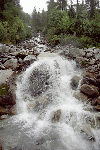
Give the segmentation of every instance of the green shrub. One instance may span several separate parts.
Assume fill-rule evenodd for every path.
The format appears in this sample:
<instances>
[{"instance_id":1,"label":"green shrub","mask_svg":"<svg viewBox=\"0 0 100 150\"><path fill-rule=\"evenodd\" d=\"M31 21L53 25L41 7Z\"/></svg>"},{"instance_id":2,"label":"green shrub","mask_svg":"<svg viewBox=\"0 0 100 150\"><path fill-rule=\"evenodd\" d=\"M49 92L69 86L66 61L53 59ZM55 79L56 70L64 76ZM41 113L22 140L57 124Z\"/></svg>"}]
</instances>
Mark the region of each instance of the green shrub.
<instances>
[{"instance_id":1,"label":"green shrub","mask_svg":"<svg viewBox=\"0 0 100 150\"><path fill-rule=\"evenodd\" d=\"M2 84L0 87L0 96L6 95L8 93L8 89L7 84Z\"/></svg>"},{"instance_id":2,"label":"green shrub","mask_svg":"<svg viewBox=\"0 0 100 150\"><path fill-rule=\"evenodd\" d=\"M83 46L84 47L88 48L89 47L93 47L93 41L90 37L86 36L83 35L80 39L81 42Z\"/></svg>"},{"instance_id":3,"label":"green shrub","mask_svg":"<svg viewBox=\"0 0 100 150\"><path fill-rule=\"evenodd\" d=\"M75 47L82 48L83 46L83 45L80 39L79 38L72 35L68 35L64 34L66 35L61 34L59 37L60 44L63 46L66 45L70 45L70 44L74 46Z\"/></svg>"}]
</instances>

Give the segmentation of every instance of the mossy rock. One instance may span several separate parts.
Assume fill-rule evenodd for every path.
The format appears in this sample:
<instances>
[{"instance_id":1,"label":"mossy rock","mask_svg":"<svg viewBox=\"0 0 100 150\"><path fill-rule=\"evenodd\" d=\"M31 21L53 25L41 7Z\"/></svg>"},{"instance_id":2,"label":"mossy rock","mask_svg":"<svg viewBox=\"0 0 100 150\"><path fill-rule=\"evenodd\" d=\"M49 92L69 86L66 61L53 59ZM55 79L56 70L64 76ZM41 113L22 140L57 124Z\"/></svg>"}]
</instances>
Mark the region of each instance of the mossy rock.
<instances>
[{"instance_id":1,"label":"mossy rock","mask_svg":"<svg viewBox=\"0 0 100 150\"><path fill-rule=\"evenodd\" d=\"M8 94L8 88L7 84L2 84L0 87L0 96L2 96Z\"/></svg>"},{"instance_id":2,"label":"mossy rock","mask_svg":"<svg viewBox=\"0 0 100 150\"><path fill-rule=\"evenodd\" d=\"M88 61L87 60L83 60L81 64L82 66L86 66L88 63Z\"/></svg>"},{"instance_id":3,"label":"mossy rock","mask_svg":"<svg viewBox=\"0 0 100 150\"><path fill-rule=\"evenodd\" d=\"M10 105L14 105L15 103L14 95L13 94L11 90L12 89L10 89L8 84L4 84L0 85L0 106Z\"/></svg>"}]
</instances>

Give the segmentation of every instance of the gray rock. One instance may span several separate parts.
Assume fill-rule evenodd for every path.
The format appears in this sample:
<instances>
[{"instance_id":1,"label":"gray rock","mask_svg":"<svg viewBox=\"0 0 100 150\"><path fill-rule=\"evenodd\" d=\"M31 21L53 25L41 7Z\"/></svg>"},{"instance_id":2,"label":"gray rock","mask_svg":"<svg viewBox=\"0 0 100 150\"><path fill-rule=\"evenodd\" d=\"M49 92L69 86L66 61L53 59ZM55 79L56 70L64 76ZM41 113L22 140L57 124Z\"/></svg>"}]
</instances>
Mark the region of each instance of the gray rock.
<instances>
[{"instance_id":1,"label":"gray rock","mask_svg":"<svg viewBox=\"0 0 100 150\"><path fill-rule=\"evenodd\" d=\"M7 69L11 68L12 69L16 69L16 68L18 64L17 63L17 59L13 59L13 58L9 60L7 60L4 64L4 65Z\"/></svg>"},{"instance_id":2,"label":"gray rock","mask_svg":"<svg viewBox=\"0 0 100 150\"><path fill-rule=\"evenodd\" d=\"M72 95L77 99L80 100L83 102L87 102L88 101L88 97L87 96L80 92L76 92Z\"/></svg>"},{"instance_id":3,"label":"gray rock","mask_svg":"<svg viewBox=\"0 0 100 150\"><path fill-rule=\"evenodd\" d=\"M97 54L95 54L95 58L99 60L100 60L100 52Z\"/></svg>"},{"instance_id":4,"label":"gray rock","mask_svg":"<svg viewBox=\"0 0 100 150\"><path fill-rule=\"evenodd\" d=\"M81 128L81 134L83 134L83 137L87 139L87 140L94 141L95 143L95 138L94 134L93 134L91 129L87 124L83 124Z\"/></svg>"},{"instance_id":5,"label":"gray rock","mask_svg":"<svg viewBox=\"0 0 100 150\"><path fill-rule=\"evenodd\" d=\"M48 70L47 67L48 66L44 66L43 63L41 66L40 64L38 68L34 68L34 69L29 78L30 88L29 86L30 90L30 91L33 97L34 96L40 95L44 92L47 91L48 87L49 89L49 84L51 84L49 80L50 79L50 75Z\"/></svg>"},{"instance_id":6,"label":"gray rock","mask_svg":"<svg viewBox=\"0 0 100 150\"><path fill-rule=\"evenodd\" d=\"M86 57L89 58L93 56L93 54L91 53L87 53Z\"/></svg>"},{"instance_id":7,"label":"gray rock","mask_svg":"<svg viewBox=\"0 0 100 150\"><path fill-rule=\"evenodd\" d=\"M6 51L6 45L5 44L1 44L0 42L0 53L2 53Z\"/></svg>"},{"instance_id":8,"label":"gray rock","mask_svg":"<svg viewBox=\"0 0 100 150\"><path fill-rule=\"evenodd\" d=\"M18 63L22 64L23 62L24 61L20 58L19 57Z\"/></svg>"},{"instance_id":9,"label":"gray rock","mask_svg":"<svg viewBox=\"0 0 100 150\"><path fill-rule=\"evenodd\" d=\"M96 61L97 60L93 59L89 61L91 62L87 63L90 65L94 65Z\"/></svg>"},{"instance_id":10,"label":"gray rock","mask_svg":"<svg viewBox=\"0 0 100 150\"><path fill-rule=\"evenodd\" d=\"M81 57L85 55L84 51L83 50L83 49L74 48L70 48L69 51L69 56L73 58Z\"/></svg>"},{"instance_id":11,"label":"gray rock","mask_svg":"<svg viewBox=\"0 0 100 150\"><path fill-rule=\"evenodd\" d=\"M5 84L9 78L9 76L10 78L13 73L14 72L10 69L7 70L0 70L0 84L4 84L3 83Z\"/></svg>"},{"instance_id":12,"label":"gray rock","mask_svg":"<svg viewBox=\"0 0 100 150\"><path fill-rule=\"evenodd\" d=\"M25 57L23 61L24 62L28 61L32 62L36 61L36 57L32 55L29 55Z\"/></svg>"},{"instance_id":13,"label":"gray rock","mask_svg":"<svg viewBox=\"0 0 100 150\"><path fill-rule=\"evenodd\" d=\"M71 78L71 83L70 84L72 89L75 90L76 90L79 84L79 82L81 78L78 76L73 76L72 80Z\"/></svg>"},{"instance_id":14,"label":"gray rock","mask_svg":"<svg viewBox=\"0 0 100 150\"><path fill-rule=\"evenodd\" d=\"M5 70L6 68L2 65L0 65L0 70Z\"/></svg>"}]
</instances>

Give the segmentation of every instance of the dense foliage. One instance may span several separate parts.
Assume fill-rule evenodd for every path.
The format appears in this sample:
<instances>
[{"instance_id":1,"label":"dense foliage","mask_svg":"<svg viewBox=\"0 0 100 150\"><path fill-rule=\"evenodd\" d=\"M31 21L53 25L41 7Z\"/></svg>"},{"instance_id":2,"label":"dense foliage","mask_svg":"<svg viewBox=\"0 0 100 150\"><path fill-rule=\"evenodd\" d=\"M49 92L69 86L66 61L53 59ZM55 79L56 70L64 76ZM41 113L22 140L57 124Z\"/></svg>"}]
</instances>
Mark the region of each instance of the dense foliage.
<instances>
[{"instance_id":1,"label":"dense foliage","mask_svg":"<svg viewBox=\"0 0 100 150\"><path fill-rule=\"evenodd\" d=\"M20 1L18 0L0 0L0 41L6 43L13 43L15 44L26 38L31 36L30 31L29 33L29 29L28 27L30 24L31 17L27 14L23 12L22 11L20 4Z\"/></svg>"},{"instance_id":2,"label":"dense foliage","mask_svg":"<svg viewBox=\"0 0 100 150\"><path fill-rule=\"evenodd\" d=\"M53 0L49 0L48 2L47 0L48 7L48 11L37 12L35 8L34 9L32 15L32 19L34 30L35 28L38 32L40 30L46 34L47 38L51 44L52 46L58 44L58 43L63 44L70 42L68 41L73 42L80 46L80 45L84 47L93 46L99 46L100 48L100 15L99 4L98 0L86 0L85 4L84 2L83 4L83 0L81 4L78 3L78 0L76 5L74 5L72 1L71 1L70 5L68 5L66 0L57 0L56 2Z\"/></svg>"},{"instance_id":3,"label":"dense foliage","mask_svg":"<svg viewBox=\"0 0 100 150\"><path fill-rule=\"evenodd\" d=\"M46 35L47 39L51 44L53 46L59 43L63 45L66 44L70 43L74 43L74 46L83 47L95 46L100 47L100 17L99 0L86 0L84 4L83 0L81 4L78 0L77 0L77 4L74 4L74 1L70 0L70 5L68 0L48 0L47 2L47 6L48 10L46 11L42 10L42 13L41 10L37 11L35 7L33 5L33 11L31 16L28 14L22 11L22 9L20 5L20 0L0 0L0 40L1 42L10 43L17 43L25 39L26 38L30 38L32 33L32 30L36 32L41 31Z\"/></svg>"}]
</instances>

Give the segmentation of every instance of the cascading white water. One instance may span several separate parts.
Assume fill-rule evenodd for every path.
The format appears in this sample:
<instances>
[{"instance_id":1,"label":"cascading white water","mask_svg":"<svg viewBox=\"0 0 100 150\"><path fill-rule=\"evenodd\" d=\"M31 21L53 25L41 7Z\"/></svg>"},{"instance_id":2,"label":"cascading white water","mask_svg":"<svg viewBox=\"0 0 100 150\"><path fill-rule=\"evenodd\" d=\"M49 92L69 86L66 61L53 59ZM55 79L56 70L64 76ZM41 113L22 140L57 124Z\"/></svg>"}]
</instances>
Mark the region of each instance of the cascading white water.
<instances>
[{"instance_id":1,"label":"cascading white water","mask_svg":"<svg viewBox=\"0 0 100 150\"><path fill-rule=\"evenodd\" d=\"M9 122L8 127L9 128L4 131L8 132L8 135L4 135L6 143L4 146L5 150L9 150L10 148L20 150L100 150L100 145L99 141L100 139L100 130L96 128L92 128L90 122L89 124L89 119L94 117L94 113L84 110L84 104L73 97L73 91L70 86L71 78L75 75L81 76L81 71L77 70L75 62L64 59L57 55L53 54L45 53L39 57L38 61L33 64L24 72L20 76L17 82L17 89L16 93L17 99L17 107L18 115L12 117ZM60 112L58 120L54 120L54 115L57 111ZM11 147L8 147L9 143Z\"/></svg>"}]
</instances>

